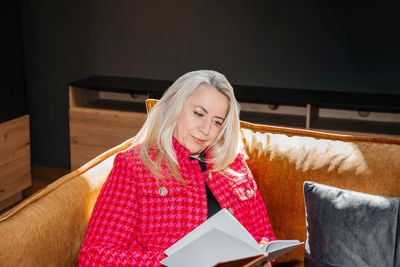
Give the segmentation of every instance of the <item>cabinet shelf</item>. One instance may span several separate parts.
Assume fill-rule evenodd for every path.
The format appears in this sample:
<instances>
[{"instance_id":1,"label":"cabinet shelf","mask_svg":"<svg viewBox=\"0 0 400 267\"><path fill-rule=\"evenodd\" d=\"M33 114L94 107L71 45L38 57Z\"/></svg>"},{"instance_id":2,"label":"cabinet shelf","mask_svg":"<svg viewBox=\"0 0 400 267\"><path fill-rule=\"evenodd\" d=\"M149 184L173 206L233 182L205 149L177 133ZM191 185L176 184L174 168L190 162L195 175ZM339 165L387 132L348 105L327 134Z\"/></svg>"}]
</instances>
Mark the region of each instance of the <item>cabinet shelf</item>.
<instances>
[{"instance_id":1,"label":"cabinet shelf","mask_svg":"<svg viewBox=\"0 0 400 267\"><path fill-rule=\"evenodd\" d=\"M119 101L109 100L95 100L97 101L92 101L88 102L84 105L78 106L77 107L92 109L107 110L123 111L132 112L146 112L145 102L135 102L137 103Z\"/></svg>"},{"instance_id":2,"label":"cabinet shelf","mask_svg":"<svg viewBox=\"0 0 400 267\"><path fill-rule=\"evenodd\" d=\"M338 132L343 133L363 135L375 135L396 137L400 137L400 123L388 122L369 121L363 120L340 119L332 118L320 118L311 125L311 129L322 131Z\"/></svg>"},{"instance_id":3,"label":"cabinet shelf","mask_svg":"<svg viewBox=\"0 0 400 267\"><path fill-rule=\"evenodd\" d=\"M243 111L242 113L241 111L240 119L246 121L254 123L263 124L267 124L279 126L292 127L304 128L305 124L305 118L306 117L297 115L279 114L269 114L258 112L251 112Z\"/></svg>"},{"instance_id":4,"label":"cabinet shelf","mask_svg":"<svg viewBox=\"0 0 400 267\"><path fill-rule=\"evenodd\" d=\"M251 122L257 123L261 123L279 126L293 127L305 129L354 135L358 135L400 137L400 112L383 112L374 110L350 108L322 106L308 104L304 105L279 105L246 103L241 106L245 109L241 113L241 119ZM272 105L274 109L269 108Z\"/></svg>"}]
</instances>

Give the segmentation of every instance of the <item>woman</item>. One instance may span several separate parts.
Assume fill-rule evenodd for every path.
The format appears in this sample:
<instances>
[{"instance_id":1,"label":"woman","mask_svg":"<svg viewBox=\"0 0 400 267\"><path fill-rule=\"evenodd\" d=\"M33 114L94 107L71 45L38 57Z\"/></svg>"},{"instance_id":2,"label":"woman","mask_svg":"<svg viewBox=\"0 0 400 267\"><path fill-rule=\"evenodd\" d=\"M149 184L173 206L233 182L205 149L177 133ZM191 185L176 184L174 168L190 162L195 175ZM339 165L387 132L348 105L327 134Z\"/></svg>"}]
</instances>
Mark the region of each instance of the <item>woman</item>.
<instances>
[{"instance_id":1,"label":"woman","mask_svg":"<svg viewBox=\"0 0 400 267\"><path fill-rule=\"evenodd\" d=\"M153 108L143 126L135 138L133 147L117 155L114 161L114 165L97 199L79 256L80 266L102 265L159 266L162 259L166 257L164 251L222 208L227 208L245 227L261 245L275 239L264 203L242 153L240 151L240 136L239 107L230 84L222 74L214 71L202 70L187 73L174 82L159 101Z\"/></svg>"}]
</instances>

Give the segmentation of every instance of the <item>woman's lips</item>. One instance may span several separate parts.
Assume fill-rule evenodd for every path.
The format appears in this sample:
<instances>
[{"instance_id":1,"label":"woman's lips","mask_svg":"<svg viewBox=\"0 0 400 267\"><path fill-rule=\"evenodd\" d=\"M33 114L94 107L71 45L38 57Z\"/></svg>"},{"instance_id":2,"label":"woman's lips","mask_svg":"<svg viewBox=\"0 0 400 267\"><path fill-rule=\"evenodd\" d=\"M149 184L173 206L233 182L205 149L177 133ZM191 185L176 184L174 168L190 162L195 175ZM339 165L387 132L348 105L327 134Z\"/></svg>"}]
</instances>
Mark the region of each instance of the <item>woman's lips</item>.
<instances>
[{"instance_id":1,"label":"woman's lips","mask_svg":"<svg viewBox=\"0 0 400 267\"><path fill-rule=\"evenodd\" d=\"M192 136L195 143L199 144L203 144L205 141L206 140L199 139L193 136Z\"/></svg>"}]
</instances>

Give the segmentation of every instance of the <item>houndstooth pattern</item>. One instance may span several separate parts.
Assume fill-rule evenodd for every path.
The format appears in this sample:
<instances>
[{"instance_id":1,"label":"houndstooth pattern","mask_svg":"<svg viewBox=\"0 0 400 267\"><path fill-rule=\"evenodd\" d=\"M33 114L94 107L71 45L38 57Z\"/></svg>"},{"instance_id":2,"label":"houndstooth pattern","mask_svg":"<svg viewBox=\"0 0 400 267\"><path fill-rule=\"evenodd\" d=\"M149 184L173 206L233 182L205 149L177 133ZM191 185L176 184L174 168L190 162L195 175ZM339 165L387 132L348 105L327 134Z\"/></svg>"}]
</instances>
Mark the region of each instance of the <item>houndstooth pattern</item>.
<instances>
[{"instance_id":1,"label":"houndstooth pattern","mask_svg":"<svg viewBox=\"0 0 400 267\"><path fill-rule=\"evenodd\" d=\"M135 147L118 154L115 159L113 168L108 177L100 193L94 208L83 244L79 254L79 266L160 266L160 261L167 256L162 252L207 219L207 203L205 185L206 181L222 208L232 209L234 215L260 244L276 239L273 233L265 205L250 171L242 155L239 154L229 168L238 172L247 174L238 178L228 178L220 173L213 173L210 180L207 172L202 172L198 161L190 161L190 152L175 139L172 139L179 164L179 171L184 179L192 182L187 185L183 185L171 178L157 182L140 160L140 147ZM160 196L159 187L165 187L168 191L165 196ZM212 165L208 165L206 169L211 169ZM211 157L207 152L206 157Z\"/></svg>"}]
</instances>

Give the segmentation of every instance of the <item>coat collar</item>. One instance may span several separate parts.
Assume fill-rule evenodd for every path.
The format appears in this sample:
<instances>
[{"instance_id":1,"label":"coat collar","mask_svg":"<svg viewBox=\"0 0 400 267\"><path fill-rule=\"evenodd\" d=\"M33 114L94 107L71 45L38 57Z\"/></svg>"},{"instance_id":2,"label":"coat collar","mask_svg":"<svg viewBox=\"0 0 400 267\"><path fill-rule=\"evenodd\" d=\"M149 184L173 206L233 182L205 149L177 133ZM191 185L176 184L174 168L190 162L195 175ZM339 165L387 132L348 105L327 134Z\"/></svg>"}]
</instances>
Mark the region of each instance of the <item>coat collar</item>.
<instances>
[{"instance_id":1,"label":"coat collar","mask_svg":"<svg viewBox=\"0 0 400 267\"><path fill-rule=\"evenodd\" d=\"M175 137L172 137L172 140L175 151L177 158L179 164L186 162L189 160L190 160L190 151L185 147L181 144L179 142ZM206 154L206 159L209 160L211 159L208 147L205 152ZM207 168L209 167L208 165Z\"/></svg>"},{"instance_id":2,"label":"coat collar","mask_svg":"<svg viewBox=\"0 0 400 267\"><path fill-rule=\"evenodd\" d=\"M178 161L179 163L181 160L182 159L187 159L187 161L190 157L190 152L187 148L180 144L178 140L174 137L172 137L172 140L175 151Z\"/></svg>"}]
</instances>

